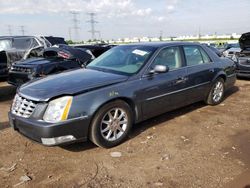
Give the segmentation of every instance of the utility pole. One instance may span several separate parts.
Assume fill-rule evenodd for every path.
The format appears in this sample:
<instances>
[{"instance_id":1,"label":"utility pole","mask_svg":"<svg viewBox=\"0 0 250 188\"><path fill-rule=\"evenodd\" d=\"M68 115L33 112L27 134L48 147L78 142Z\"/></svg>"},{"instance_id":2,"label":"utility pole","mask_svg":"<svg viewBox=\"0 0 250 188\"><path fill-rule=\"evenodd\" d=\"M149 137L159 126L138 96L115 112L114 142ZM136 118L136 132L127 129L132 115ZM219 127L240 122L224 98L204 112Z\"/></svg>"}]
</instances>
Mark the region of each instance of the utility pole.
<instances>
[{"instance_id":1,"label":"utility pole","mask_svg":"<svg viewBox=\"0 0 250 188\"><path fill-rule=\"evenodd\" d=\"M91 30L87 32L90 32L92 36L92 40L95 40L96 38L95 34L99 32L95 30L95 24L98 23L95 19L96 14L92 12L93 13L88 13L89 17L90 15L90 20L86 22L89 22L91 25Z\"/></svg>"},{"instance_id":2,"label":"utility pole","mask_svg":"<svg viewBox=\"0 0 250 188\"><path fill-rule=\"evenodd\" d=\"M198 37L200 40L201 36L201 27L199 26Z\"/></svg>"},{"instance_id":3,"label":"utility pole","mask_svg":"<svg viewBox=\"0 0 250 188\"><path fill-rule=\"evenodd\" d=\"M12 36L12 25L7 25L8 32L9 36Z\"/></svg>"},{"instance_id":4,"label":"utility pole","mask_svg":"<svg viewBox=\"0 0 250 188\"><path fill-rule=\"evenodd\" d=\"M78 17L80 13L75 11L71 11L70 14L71 14L73 18L72 19L73 23L73 27L72 28L74 29L75 33L75 40L78 41L79 39L79 32L80 28L78 24L79 24L79 20ZM71 36L71 32L70 30L70 34Z\"/></svg>"},{"instance_id":5,"label":"utility pole","mask_svg":"<svg viewBox=\"0 0 250 188\"><path fill-rule=\"evenodd\" d=\"M163 39L163 31L161 29L160 34L159 40L162 41Z\"/></svg>"},{"instance_id":6,"label":"utility pole","mask_svg":"<svg viewBox=\"0 0 250 188\"><path fill-rule=\"evenodd\" d=\"M69 33L69 39L72 40L71 31L71 29L70 26L68 31Z\"/></svg>"},{"instance_id":7,"label":"utility pole","mask_svg":"<svg viewBox=\"0 0 250 188\"><path fill-rule=\"evenodd\" d=\"M25 34L25 28L24 30L25 26L24 25L20 25L20 31L24 37Z\"/></svg>"}]
</instances>

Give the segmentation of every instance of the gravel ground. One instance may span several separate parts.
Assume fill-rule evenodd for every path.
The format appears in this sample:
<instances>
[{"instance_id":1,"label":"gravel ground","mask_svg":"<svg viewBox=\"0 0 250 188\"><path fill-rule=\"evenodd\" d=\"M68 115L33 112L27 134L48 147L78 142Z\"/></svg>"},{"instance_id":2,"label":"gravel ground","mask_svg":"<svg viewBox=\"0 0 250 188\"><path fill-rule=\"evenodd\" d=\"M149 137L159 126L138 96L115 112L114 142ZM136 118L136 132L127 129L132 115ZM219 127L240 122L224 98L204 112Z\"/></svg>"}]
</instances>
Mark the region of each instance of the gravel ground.
<instances>
[{"instance_id":1,"label":"gravel ground","mask_svg":"<svg viewBox=\"0 0 250 188\"><path fill-rule=\"evenodd\" d=\"M225 101L217 106L207 106L203 103L198 103L157 117L134 126L129 138L124 144L111 149L104 149L96 147L89 142L60 147L45 147L26 138L9 128L7 114L16 89L0 81L0 136L1 140L0 151L0 187L105 187L109 188L114 187L174 187L207 187L246 187L250 182L250 104L250 80L238 80L235 87L227 93Z\"/></svg>"}]
</instances>

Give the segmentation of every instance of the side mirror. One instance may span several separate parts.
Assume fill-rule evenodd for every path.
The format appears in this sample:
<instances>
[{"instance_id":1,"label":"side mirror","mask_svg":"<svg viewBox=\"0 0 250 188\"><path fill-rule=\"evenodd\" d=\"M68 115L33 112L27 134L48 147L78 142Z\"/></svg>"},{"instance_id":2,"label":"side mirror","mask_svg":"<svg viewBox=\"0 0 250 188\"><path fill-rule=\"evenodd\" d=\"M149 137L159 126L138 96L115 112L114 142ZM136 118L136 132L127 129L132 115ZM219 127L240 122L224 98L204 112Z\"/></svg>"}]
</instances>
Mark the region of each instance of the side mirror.
<instances>
[{"instance_id":1,"label":"side mirror","mask_svg":"<svg viewBox=\"0 0 250 188\"><path fill-rule=\"evenodd\" d=\"M161 73L165 73L169 71L169 67L164 65L157 65L153 68L155 69L153 69L149 72L150 74Z\"/></svg>"}]
</instances>

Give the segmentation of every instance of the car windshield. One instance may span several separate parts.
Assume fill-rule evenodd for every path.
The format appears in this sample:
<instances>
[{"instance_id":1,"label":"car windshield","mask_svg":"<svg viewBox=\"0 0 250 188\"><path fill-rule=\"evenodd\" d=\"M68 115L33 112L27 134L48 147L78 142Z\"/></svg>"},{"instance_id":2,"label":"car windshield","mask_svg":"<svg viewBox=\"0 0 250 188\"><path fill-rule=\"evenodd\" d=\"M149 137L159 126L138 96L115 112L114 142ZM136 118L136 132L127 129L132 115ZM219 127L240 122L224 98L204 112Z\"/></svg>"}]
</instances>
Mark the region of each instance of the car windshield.
<instances>
[{"instance_id":1,"label":"car windshield","mask_svg":"<svg viewBox=\"0 0 250 188\"><path fill-rule=\"evenodd\" d=\"M33 48L39 46L39 45L35 40L34 38L14 38L13 41L12 47L16 49L24 50Z\"/></svg>"},{"instance_id":2,"label":"car windshield","mask_svg":"<svg viewBox=\"0 0 250 188\"><path fill-rule=\"evenodd\" d=\"M86 68L90 68L100 70L122 74L131 75L137 73L145 64L152 55L155 52L156 48L148 46L129 45L125 46L126 45L122 46L116 47L108 51L103 54L96 59L91 62Z\"/></svg>"}]
</instances>

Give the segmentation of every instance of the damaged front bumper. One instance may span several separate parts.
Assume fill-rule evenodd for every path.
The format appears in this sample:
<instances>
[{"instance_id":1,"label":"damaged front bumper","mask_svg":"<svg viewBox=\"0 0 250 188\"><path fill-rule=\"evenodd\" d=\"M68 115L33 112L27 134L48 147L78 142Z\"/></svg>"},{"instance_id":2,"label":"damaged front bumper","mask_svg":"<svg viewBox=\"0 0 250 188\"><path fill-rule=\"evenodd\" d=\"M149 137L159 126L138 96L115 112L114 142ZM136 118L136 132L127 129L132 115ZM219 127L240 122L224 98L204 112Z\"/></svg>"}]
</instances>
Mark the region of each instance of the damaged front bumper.
<instances>
[{"instance_id":1,"label":"damaged front bumper","mask_svg":"<svg viewBox=\"0 0 250 188\"><path fill-rule=\"evenodd\" d=\"M90 121L89 118L85 117L69 120L63 122L51 124L52 123L45 123L47 122L37 120L29 119L17 116L9 112L9 121L12 128L20 133L25 136L44 145L49 146L61 145L62 144L86 141L87 139L88 133L88 129Z\"/></svg>"}]
</instances>

